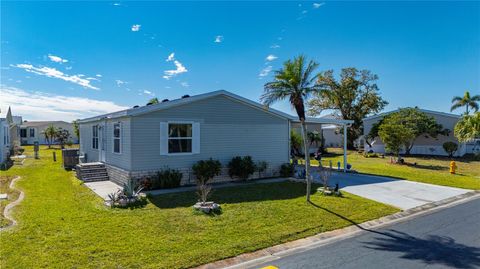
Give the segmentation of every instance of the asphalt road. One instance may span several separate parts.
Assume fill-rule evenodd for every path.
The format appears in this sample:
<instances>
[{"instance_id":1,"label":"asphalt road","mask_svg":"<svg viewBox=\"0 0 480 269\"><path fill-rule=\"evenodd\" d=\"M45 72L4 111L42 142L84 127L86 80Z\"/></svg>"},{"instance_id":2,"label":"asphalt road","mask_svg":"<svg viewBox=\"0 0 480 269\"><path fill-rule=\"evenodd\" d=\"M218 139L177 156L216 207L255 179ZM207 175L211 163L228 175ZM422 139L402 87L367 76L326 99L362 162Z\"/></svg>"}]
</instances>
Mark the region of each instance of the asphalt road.
<instances>
[{"instance_id":1,"label":"asphalt road","mask_svg":"<svg viewBox=\"0 0 480 269\"><path fill-rule=\"evenodd\" d=\"M378 230L367 231L355 237L326 245L300 253L290 255L254 268L260 268L268 266L275 266L281 269L292 268L379 268L467 268L480 268L480 198L471 201L438 211L431 214L422 216Z\"/></svg>"}]
</instances>

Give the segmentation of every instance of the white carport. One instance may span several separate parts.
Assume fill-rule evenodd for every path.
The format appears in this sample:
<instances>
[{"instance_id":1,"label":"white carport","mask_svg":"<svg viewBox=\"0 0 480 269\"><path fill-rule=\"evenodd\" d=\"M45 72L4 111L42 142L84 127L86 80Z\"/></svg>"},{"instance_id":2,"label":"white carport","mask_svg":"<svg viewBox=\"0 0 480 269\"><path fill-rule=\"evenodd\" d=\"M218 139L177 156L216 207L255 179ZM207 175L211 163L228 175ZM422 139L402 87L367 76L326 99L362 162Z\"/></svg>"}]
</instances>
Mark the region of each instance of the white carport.
<instances>
[{"instance_id":1,"label":"white carport","mask_svg":"<svg viewBox=\"0 0 480 269\"><path fill-rule=\"evenodd\" d=\"M337 125L342 127L343 131L343 171L346 172L347 168L347 129L353 122L353 120L349 120L330 118L318 118L308 117L306 120L307 128L308 130L308 125L311 124L322 124ZM292 119L291 122L292 123L300 126L300 121L297 119Z\"/></svg>"}]
</instances>

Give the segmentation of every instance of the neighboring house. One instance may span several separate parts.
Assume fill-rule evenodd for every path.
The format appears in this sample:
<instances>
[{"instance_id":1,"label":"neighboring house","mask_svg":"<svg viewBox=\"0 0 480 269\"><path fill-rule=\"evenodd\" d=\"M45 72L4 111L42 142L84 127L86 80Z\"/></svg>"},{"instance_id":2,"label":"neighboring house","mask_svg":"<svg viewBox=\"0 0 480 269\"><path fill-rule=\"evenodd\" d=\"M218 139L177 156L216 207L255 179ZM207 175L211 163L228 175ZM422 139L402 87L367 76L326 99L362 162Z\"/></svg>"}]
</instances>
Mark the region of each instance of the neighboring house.
<instances>
[{"instance_id":1,"label":"neighboring house","mask_svg":"<svg viewBox=\"0 0 480 269\"><path fill-rule=\"evenodd\" d=\"M459 148L455 154L455 156L462 156L467 153L473 153L480 149L480 145L474 145L480 141L476 141L468 143L459 143L457 139L454 136L454 127L461 117L461 116L453 114L421 109L419 110L434 118L438 124L442 125L444 129L448 129L449 133L446 135L439 135L435 138L423 135L420 136L415 139L414 145L410 152L411 154L426 155L439 155L444 156L448 155L443 148L443 143L450 141L458 144ZM358 143L363 144L366 152L371 151L379 153L385 153L385 146L379 137L376 137L373 141L369 141L371 146L366 143L364 138L370 131L373 125L379 121L385 116L391 113L399 111L396 110L376 115L363 119L364 130L364 134L360 139Z\"/></svg>"},{"instance_id":2,"label":"neighboring house","mask_svg":"<svg viewBox=\"0 0 480 269\"><path fill-rule=\"evenodd\" d=\"M334 123L340 118L336 116L330 114L314 119L320 119L325 122L323 124L315 123L309 123L307 126L307 132L311 132L315 131L323 134L324 142L325 147L334 147L336 148L343 147L343 137L341 125ZM292 128L296 133L301 134L301 127L299 123L292 124ZM310 153L314 153L318 150L318 145L312 144L309 149ZM303 152L303 148L299 151ZM312 117L308 119L313 119Z\"/></svg>"},{"instance_id":3,"label":"neighboring house","mask_svg":"<svg viewBox=\"0 0 480 269\"><path fill-rule=\"evenodd\" d=\"M7 159L10 153L11 146L10 139L9 124L6 118L0 118L0 164L4 163Z\"/></svg>"},{"instance_id":4,"label":"neighboring house","mask_svg":"<svg viewBox=\"0 0 480 269\"><path fill-rule=\"evenodd\" d=\"M277 175L281 165L290 161L290 150L289 139L291 124L298 122L295 117L262 105L226 91L222 90L199 95L121 111L90 118L79 120L80 130L80 152L83 157L83 162L101 162L105 164L110 180L122 184L131 179L138 180L145 176L154 175L161 169L166 167L180 170L183 174L182 184L191 184L196 181L190 168L199 160L218 159L225 167L234 156L251 156L255 162L268 161L267 176ZM215 178L215 181L229 181L227 170L223 167L221 176Z\"/></svg>"},{"instance_id":5,"label":"neighboring house","mask_svg":"<svg viewBox=\"0 0 480 269\"><path fill-rule=\"evenodd\" d=\"M52 125L56 128L61 128L67 130L70 134L70 141L75 144L80 143L74 132L73 124L63 121L25 121L20 125L18 127L19 137L22 145L31 145L37 141L41 144L48 144L44 134L45 129ZM56 144L56 141L52 141L52 144Z\"/></svg>"}]
</instances>

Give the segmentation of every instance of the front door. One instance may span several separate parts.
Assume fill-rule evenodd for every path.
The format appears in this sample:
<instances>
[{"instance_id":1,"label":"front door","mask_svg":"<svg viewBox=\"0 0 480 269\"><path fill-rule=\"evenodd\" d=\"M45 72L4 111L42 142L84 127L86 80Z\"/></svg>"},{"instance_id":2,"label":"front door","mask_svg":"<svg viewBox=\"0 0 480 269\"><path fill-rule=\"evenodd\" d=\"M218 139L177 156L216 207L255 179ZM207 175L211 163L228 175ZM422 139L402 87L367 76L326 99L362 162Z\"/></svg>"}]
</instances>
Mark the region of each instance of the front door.
<instances>
[{"instance_id":1,"label":"front door","mask_svg":"<svg viewBox=\"0 0 480 269\"><path fill-rule=\"evenodd\" d=\"M106 129L105 124L100 124L99 127L99 161L101 162L105 162L105 158L106 142Z\"/></svg>"}]
</instances>

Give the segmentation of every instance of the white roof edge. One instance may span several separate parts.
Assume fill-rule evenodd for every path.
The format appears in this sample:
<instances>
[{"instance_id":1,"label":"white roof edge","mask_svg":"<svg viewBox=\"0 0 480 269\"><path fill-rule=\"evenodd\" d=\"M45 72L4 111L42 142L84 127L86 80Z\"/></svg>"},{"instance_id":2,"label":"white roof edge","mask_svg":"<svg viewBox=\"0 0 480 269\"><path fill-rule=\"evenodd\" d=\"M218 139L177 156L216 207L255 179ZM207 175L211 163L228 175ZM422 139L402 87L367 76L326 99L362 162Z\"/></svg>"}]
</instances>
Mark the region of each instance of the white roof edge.
<instances>
[{"instance_id":1,"label":"white roof edge","mask_svg":"<svg viewBox=\"0 0 480 269\"><path fill-rule=\"evenodd\" d=\"M425 113L428 113L437 115L450 117L457 118L461 118L461 116L455 114L442 112L430 110L423 109L417 108L421 111ZM362 121L369 120L385 116L386 115L396 112L398 112L400 109L401 108L386 112L385 112L375 115L370 116L362 119L364 120Z\"/></svg>"},{"instance_id":2,"label":"white roof edge","mask_svg":"<svg viewBox=\"0 0 480 269\"><path fill-rule=\"evenodd\" d=\"M116 112L100 115L93 117L82 119L77 122L81 123L85 123L89 122L96 121L108 118L116 118L130 116L134 116L149 113L155 111L162 110L194 102L221 95L225 95L226 96L254 107L261 110L265 111L286 119L292 120L294 117L288 114L269 107L264 106L256 102L232 93L225 90L218 90L185 98L177 99L170 101L153 105L138 107L140 108L132 108Z\"/></svg>"}]
</instances>

